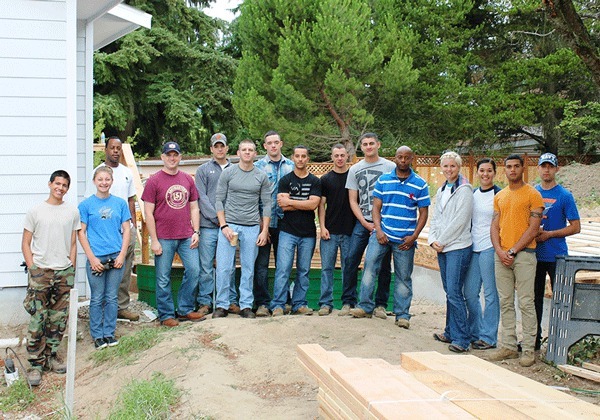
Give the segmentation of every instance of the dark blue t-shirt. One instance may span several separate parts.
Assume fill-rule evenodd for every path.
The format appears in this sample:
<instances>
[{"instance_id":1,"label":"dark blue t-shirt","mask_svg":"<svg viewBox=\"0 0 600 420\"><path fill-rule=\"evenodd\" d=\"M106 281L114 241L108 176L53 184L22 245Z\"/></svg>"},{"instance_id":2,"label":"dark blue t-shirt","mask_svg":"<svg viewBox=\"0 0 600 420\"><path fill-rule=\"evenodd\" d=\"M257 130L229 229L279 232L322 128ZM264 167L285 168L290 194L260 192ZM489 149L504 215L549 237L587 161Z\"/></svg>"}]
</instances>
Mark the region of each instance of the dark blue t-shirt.
<instances>
[{"instance_id":1,"label":"dark blue t-shirt","mask_svg":"<svg viewBox=\"0 0 600 420\"><path fill-rule=\"evenodd\" d=\"M535 188L539 191L542 196L545 207L543 217L541 224L544 230L549 231L559 230L567 226L567 220L580 220L578 211L572 194L561 185L557 185L549 190L545 190L538 184ZM544 242L537 243L536 248L537 261L552 262L556 261L556 256L569 254L566 242L566 238L562 238L551 238Z\"/></svg>"}]
</instances>

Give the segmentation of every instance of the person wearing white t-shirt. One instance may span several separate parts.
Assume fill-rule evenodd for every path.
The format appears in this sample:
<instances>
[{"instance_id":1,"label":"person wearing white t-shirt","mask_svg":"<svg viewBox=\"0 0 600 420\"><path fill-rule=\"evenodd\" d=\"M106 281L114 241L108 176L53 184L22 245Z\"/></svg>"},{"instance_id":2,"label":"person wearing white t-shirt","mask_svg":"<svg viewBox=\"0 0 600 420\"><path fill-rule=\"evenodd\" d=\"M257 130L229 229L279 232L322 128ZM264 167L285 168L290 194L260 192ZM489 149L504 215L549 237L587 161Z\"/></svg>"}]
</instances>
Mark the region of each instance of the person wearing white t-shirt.
<instances>
[{"instance_id":1,"label":"person wearing white t-shirt","mask_svg":"<svg viewBox=\"0 0 600 420\"><path fill-rule=\"evenodd\" d=\"M122 142L120 138L115 136L110 136L106 142L105 151L106 157L104 162L94 169L94 174L98 167L107 166L113 170L113 184L110 190L110 194L123 199L127 202L131 215L131 225L130 240L125 261L122 278L118 293L118 318L133 321L139 321L139 314L129 310L130 298L129 292L133 262L135 257L135 249L137 234L135 203L135 196L136 194L132 171L126 166L120 163L123 154L122 147ZM86 197L95 193L89 190L86 193ZM94 187L93 182L87 185Z\"/></svg>"}]
</instances>

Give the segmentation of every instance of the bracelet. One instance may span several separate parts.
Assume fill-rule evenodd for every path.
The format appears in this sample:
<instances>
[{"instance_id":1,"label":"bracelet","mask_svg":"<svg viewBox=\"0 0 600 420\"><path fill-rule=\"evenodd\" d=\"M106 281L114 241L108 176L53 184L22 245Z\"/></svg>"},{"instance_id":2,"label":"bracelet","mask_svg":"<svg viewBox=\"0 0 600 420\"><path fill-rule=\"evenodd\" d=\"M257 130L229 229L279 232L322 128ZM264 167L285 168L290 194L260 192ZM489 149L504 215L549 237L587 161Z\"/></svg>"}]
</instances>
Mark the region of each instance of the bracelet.
<instances>
[{"instance_id":1,"label":"bracelet","mask_svg":"<svg viewBox=\"0 0 600 420\"><path fill-rule=\"evenodd\" d=\"M225 228L230 226L227 224L225 224L219 228L222 230Z\"/></svg>"}]
</instances>

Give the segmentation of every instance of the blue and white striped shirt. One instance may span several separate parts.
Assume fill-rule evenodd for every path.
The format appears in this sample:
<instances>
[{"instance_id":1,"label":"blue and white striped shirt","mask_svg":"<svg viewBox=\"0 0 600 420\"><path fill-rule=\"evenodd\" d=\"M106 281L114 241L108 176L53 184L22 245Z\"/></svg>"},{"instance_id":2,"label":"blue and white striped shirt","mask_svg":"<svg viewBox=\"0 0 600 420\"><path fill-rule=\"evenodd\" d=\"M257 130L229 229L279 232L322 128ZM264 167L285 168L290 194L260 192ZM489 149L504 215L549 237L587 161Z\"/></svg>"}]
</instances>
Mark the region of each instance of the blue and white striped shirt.
<instances>
[{"instance_id":1,"label":"blue and white striped shirt","mask_svg":"<svg viewBox=\"0 0 600 420\"><path fill-rule=\"evenodd\" d=\"M401 243L403 238L414 233L416 229L418 217L418 208L427 207L431 205L428 186L425 180L418 175L411 169L411 173L407 179L403 181L399 179L394 168L392 172L381 175L376 184L372 195L382 201L381 216L381 227L384 233L387 235L390 242Z\"/></svg>"}]
</instances>

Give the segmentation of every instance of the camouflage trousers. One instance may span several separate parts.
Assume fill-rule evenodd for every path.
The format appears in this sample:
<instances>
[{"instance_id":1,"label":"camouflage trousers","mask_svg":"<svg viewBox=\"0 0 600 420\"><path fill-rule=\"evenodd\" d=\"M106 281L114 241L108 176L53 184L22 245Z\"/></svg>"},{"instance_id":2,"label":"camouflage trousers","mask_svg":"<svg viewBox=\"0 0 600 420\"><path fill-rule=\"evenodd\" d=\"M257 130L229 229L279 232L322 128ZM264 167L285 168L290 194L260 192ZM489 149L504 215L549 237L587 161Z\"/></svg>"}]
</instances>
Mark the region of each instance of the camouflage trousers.
<instances>
[{"instance_id":1,"label":"camouflage trousers","mask_svg":"<svg viewBox=\"0 0 600 420\"><path fill-rule=\"evenodd\" d=\"M29 270L27 294L23 303L25 308L31 315L28 332L27 350L29 354L28 360L33 368L40 369L44 368L49 358L57 353L67 325L69 305L69 293L74 285L75 271L73 267L62 270L42 269L33 265Z\"/></svg>"}]
</instances>

